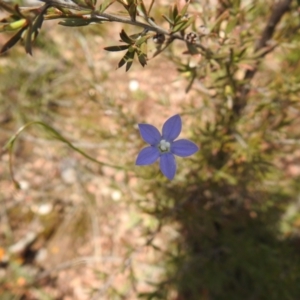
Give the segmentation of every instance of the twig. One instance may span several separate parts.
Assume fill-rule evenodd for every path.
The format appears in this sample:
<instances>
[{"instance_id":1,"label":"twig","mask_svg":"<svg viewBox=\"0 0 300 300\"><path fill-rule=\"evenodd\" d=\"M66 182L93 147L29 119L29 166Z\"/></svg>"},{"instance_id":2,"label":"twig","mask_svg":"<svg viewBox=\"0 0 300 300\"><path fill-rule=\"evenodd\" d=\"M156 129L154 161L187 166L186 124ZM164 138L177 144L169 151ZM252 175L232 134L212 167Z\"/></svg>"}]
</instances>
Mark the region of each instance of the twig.
<instances>
[{"instance_id":1,"label":"twig","mask_svg":"<svg viewBox=\"0 0 300 300\"><path fill-rule=\"evenodd\" d=\"M257 52L265 47L274 34L274 30L284 14L289 10L292 0L283 0L275 4L271 15L263 31L261 38L256 42L254 50ZM247 83L243 85L240 91L240 95L237 96L234 102L233 110L236 116L240 115L241 111L245 107L247 102L246 98L250 90L249 81L253 78L257 71L257 66L252 69L247 71L244 77L244 79ZM271 51L264 51L259 57L263 57Z\"/></svg>"},{"instance_id":2,"label":"twig","mask_svg":"<svg viewBox=\"0 0 300 300\"><path fill-rule=\"evenodd\" d=\"M279 22L283 15L288 11L291 4L292 0L284 0L280 2L279 2L274 6L272 14L262 34L261 39L257 41L255 48L255 52L261 49L267 45L268 39L269 41L272 37L276 26Z\"/></svg>"},{"instance_id":3,"label":"twig","mask_svg":"<svg viewBox=\"0 0 300 300\"><path fill-rule=\"evenodd\" d=\"M130 20L132 19L123 18L118 16L105 13L101 13L96 11L92 13L92 18L99 19L103 21L113 22L117 22L131 25L144 28L144 29L167 35L170 35L170 33L164 29L158 26L152 22L151 24L152 25L137 21Z\"/></svg>"}]
</instances>

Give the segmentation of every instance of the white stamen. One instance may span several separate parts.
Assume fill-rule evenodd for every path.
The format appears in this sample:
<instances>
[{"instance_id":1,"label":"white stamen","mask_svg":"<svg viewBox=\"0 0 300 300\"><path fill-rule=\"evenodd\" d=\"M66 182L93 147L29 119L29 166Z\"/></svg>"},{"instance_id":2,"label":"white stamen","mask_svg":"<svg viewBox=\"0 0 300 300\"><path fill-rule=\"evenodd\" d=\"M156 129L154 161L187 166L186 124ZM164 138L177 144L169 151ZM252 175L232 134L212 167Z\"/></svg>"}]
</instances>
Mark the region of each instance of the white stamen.
<instances>
[{"instance_id":1,"label":"white stamen","mask_svg":"<svg viewBox=\"0 0 300 300\"><path fill-rule=\"evenodd\" d=\"M159 144L159 148L162 152L166 152L170 150L170 142L169 142L165 140L161 140Z\"/></svg>"}]
</instances>

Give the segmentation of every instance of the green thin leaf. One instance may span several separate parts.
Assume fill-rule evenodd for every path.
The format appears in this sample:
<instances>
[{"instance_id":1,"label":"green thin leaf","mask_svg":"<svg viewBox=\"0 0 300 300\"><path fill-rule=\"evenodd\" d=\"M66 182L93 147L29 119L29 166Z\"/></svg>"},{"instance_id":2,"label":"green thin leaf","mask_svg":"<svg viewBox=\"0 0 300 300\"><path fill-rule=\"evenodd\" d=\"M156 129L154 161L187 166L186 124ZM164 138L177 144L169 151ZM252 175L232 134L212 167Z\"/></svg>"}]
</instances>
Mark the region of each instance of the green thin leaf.
<instances>
[{"instance_id":1,"label":"green thin leaf","mask_svg":"<svg viewBox=\"0 0 300 300\"><path fill-rule=\"evenodd\" d=\"M127 45L120 45L116 46L113 46L105 47L104 50L113 52L122 51L123 51L129 48L131 46Z\"/></svg>"},{"instance_id":2,"label":"green thin leaf","mask_svg":"<svg viewBox=\"0 0 300 300\"><path fill-rule=\"evenodd\" d=\"M147 43L143 43L139 49L138 55L138 59L140 63L143 67L147 64Z\"/></svg>"},{"instance_id":3,"label":"green thin leaf","mask_svg":"<svg viewBox=\"0 0 300 300\"><path fill-rule=\"evenodd\" d=\"M135 45L139 46L140 45L144 43L150 38L154 35L152 34L147 34L149 35L145 35L141 37L136 40Z\"/></svg>"},{"instance_id":4,"label":"green thin leaf","mask_svg":"<svg viewBox=\"0 0 300 300\"><path fill-rule=\"evenodd\" d=\"M246 51L248 47L246 46L236 55L240 58L242 58L246 52Z\"/></svg>"},{"instance_id":5,"label":"green thin leaf","mask_svg":"<svg viewBox=\"0 0 300 300\"><path fill-rule=\"evenodd\" d=\"M119 61L118 66L118 68L121 68L126 62L126 55Z\"/></svg>"},{"instance_id":6,"label":"green thin leaf","mask_svg":"<svg viewBox=\"0 0 300 300\"><path fill-rule=\"evenodd\" d=\"M211 27L210 30L213 31L218 32L220 28L221 23L226 19L229 17L229 11L227 10L225 10L217 19Z\"/></svg>"},{"instance_id":7,"label":"green thin leaf","mask_svg":"<svg viewBox=\"0 0 300 300\"><path fill-rule=\"evenodd\" d=\"M25 41L25 49L26 53L32 55L32 25L31 23L28 27L26 34Z\"/></svg>"},{"instance_id":8,"label":"green thin leaf","mask_svg":"<svg viewBox=\"0 0 300 300\"><path fill-rule=\"evenodd\" d=\"M180 13L181 16L185 16L187 12L188 6L189 8L190 1L187 1L187 2L182 9Z\"/></svg>"},{"instance_id":9,"label":"green thin leaf","mask_svg":"<svg viewBox=\"0 0 300 300\"><path fill-rule=\"evenodd\" d=\"M131 67L133 63L133 59L132 61L128 61L126 65L126 72L128 72Z\"/></svg>"},{"instance_id":10,"label":"green thin leaf","mask_svg":"<svg viewBox=\"0 0 300 300\"><path fill-rule=\"evenodd\" d=\"M194 20L194 18L192 17L187 20L184 20L180 22L175 25L172 31L173 33L186 29Z\"/></svg>"},{"instance_id":11,"label":"green thin leaf","mask_svg":"<svg viewBox=\"0 0 300 300\"><path fill-rule=\"evenodd\" d=\"M143 67L146 65L147 65L147 55L145 53L141 52L138 56L138 59L140 63Z\"/></svg>"},{"instance_id":12,"label":"green thin leaf","mask_svg":"<svg viewBox=\"0 0 300 300\"><path fill-rule=\"evenodd\" d=\"M179 13L178 8L176 4L174 4L172 15L174 20L176 19Z\"/></svg>"},{"instance_id":13,"label":"green thin leaf","mask_svg":"<svg viewBox=\"0 0 300 300\"><path fill-rule=\"evenodd\" d=\"M168 16L162 15L162 16L170 25L174 25L174 20L170 19Z\"/></svg>"},{"instance_id":14,"label":"green thin leaf","mask_svg":"<svg viewBox=\"0 0 300 300\"><path fill-rule=\"evenodd\" d=\"M135 49L131 47L126 53L123 58L122 58L118 64L118 68L121 68L125 63L126 65L126 73L129 70L133 62L134 57L135 53Z\"/></svg>"},{"instance_id":15,"label":"green thin leaf","mask_svg":"<svg viewBox=\"0 0 300 300\"><path fill-rule=\"evenodd\" d=\"M173 21L171 22L174 23L173 10L172 6L170 6L169 9L169 13L168 18Z\"/></svg>"},{"instance_id":16,"label":"green thin leaf","mask_svg":"<svg viewBox=\"0 0 300 300\"><path fill-rule=\"evenodd\" d=\"M34 38L36 38L38 34L40 29L41 29L44 19L44 12L43 12L39 14L34 23L32 27L32 33L34 34Z\"/></svg>"},{"instance_id":17,"label":"green thin leaf","mask_svg":"<svg viewBox=\"0 0 300 300\"><path fill-rule=\"evenodd\" d=\"M136 20L137 10L136 4L134 2L130 4L127 10L129 14L132 21L135 21Z\"/></svg>"},{"instance_id":18,"label":"green thin leaf","mask_svg":"<svg viewBox=\"0 0 300 300\"><path fill-rule=\"evenodd\" d=\"M72 27L77 27L86 26L90 24L91 22L91 20L84 19L80 18L69 18L59 22L58 24L63 25L61 26Z\"/></svg>"},{"instance_id":19,"label":"green thin leaf","mask_svg":"<svg viewBox=\"0 0 300 300\"><path fill-rule=\"evenodd\" d=\"M225 29L225 33L227 34L231 33L233 29L234 29L238 22L238 18L236 17L228 21L227 25Z\"/></svg>"},{"instance_id":20,"label":"green thin leaf","mask_svg":"<svg viewBox=\"0 0 300 300\"><path fill-rule=\"evenodd\" d=\"M125 64L126 64L129 58L130 53L129 49L124 56L120 61L118 64L118 68L120 68Z\"/></svg>"},{"instance_id":21,"label":"green thin leaf","mask_svg":"<svg viewBox=\"0 0 300 300\"><path fill-rule=\"evenodd\" d=\"M130 44L130 45L134 43L134 39L133 41L126 33L122 28L121 34L120 32L120 36L121 40L128 44Z\"/></svg>"},{"instance_id":22,"label":"green thin leaf","mask_svg":"<svg viewBox=\"0 0 300 300\"><path fill-rule=\"evenodd\" d=\"M138 0L138 3L137 4L140 11L141 9L142 14L143 12L144 17L148 17L148 13L143 1L144 0Z\"/></svg>"},{"instance_id":23,"label":"green thin leaf","mask_svg":"<svg viewBox=\"0 0 300 300\"><path fill-rule=\"evenodd\" d=\"M15 45L22 37L23 33L27 28L28 27L25 27L23 28L16 33L9 41L4 44L0 51L0 55L1 54L7 51Z\"/></svg>"},{"instance_id":24,"label":"green thin leaf","mask_svg":"<svg viewBox=\"0 0 300 300\"><path fill-rule=\"evenodd\" d=\"M175 19L175 23L177 23L178 22L184 18L186 18L187 10L189 6L190 2L191 1L187 1L187 2L182 9L174 19Z\"/></svg>"}]
</instances>

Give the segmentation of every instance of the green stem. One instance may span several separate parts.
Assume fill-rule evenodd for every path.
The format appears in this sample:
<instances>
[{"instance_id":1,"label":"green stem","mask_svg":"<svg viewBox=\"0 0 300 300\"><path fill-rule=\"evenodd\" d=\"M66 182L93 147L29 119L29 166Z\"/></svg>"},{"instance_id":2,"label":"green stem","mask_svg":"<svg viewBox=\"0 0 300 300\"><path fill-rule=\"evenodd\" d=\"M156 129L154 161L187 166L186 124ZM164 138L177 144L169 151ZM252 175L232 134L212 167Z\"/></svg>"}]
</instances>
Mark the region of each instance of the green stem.
<instances>
[{"instance_id":1,"label":"green stem","mask_svg":"<svg viewBox=\"0 0 300 300\"><path fill-rule=\"evenodd\" d=\"M119 166L110 164L102 162L94 158L87 154L83 151L72 144L57 131L53 128L42 122L38 121L33 121L26 124L19 129L9 140L3 148L9 150L9 168L12 180L17 188L21 187L20 186L18 182L15 178L13 170L12 156L13 152L13 147L16 140L21 133L30 126L33 125L41 125L53 134L54 134L56 138L66 144L72 149L80 154L86 158L100 165L116 169L122 169L124 170L126 168Z\"/></svg>"}]
</instances>

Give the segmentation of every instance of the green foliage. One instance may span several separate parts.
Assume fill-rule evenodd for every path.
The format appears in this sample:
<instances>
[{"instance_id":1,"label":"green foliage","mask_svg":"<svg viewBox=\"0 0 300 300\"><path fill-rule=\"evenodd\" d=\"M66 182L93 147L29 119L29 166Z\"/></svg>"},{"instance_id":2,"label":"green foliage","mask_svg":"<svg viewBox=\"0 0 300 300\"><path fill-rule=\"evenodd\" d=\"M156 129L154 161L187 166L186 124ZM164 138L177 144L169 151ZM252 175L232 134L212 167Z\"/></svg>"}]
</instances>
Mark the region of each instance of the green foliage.
<instances>
[{"instance_id":1,"label":"green foliage","mask_svg":"<svg viewBox=\"0 0 300 300\"><path fill-rule=\"evenodd\" d=\"M189 3L180 8L176 3L161 17L167 22L168 30L158 25L150 15L153 2L148 9L142 1L117 0L129 17L124 18L106 12L107 7L113 7L113 1L103 1L97 10L93 1L73 1L76 5L87 10L72 11L73 7L60 7L58 2L47 2L42 9L22 12L17 6L0 5L12 15L2 21L1 31L18 31L3 47L1 52L7 51L24 37L26 53L31 53L32 40L36 38L44 20L63 19L59 24L67 26L84 26L93 23L119 22L140 28L139 32L131 34L128 29L120 31L121 45L109 46L103 49L113 52L127 51L118 64L118 68L125 66L126 71L130 70L136 56L143 67L147 64L149 41L160 36L154 56L164 52L175 65L178 71L187 81L186 91L192 91L195 96L191 102L183 104L181 108L184 121L190 124L190 138L202 148L198 154L182 163L173 183L159 177L151 181L155 173L151 168L136 172L139 182L139 209L157 219L160 228L170 224L177 230L177 236L164 250L154 243L154 238L150 238L147 245L163 254L165 271L164 276L152 284L153 291L140 293L140 297L147 299L212 299L217 300L238 299L286 299L297 300L300 296L300 277L299 230L293 225L298 219L299 209L295 208L292 217L284 216L299 196L299 178L288 173L284 162L286 157L294 157L299 145L300 85L299 40L299 13L296 2L280 0L281 12L272 1L219 1L215 8L205 4ZM81 155L94 162L100 163L75 146L56 130L43 122L36 121L26 124L7 142L11 157L14 143L21 132L32 124L42 126L56 138ZM111 288L112 297L123 297L120 293ZM135 276L133 270L128 277L134 282ZM197 22L204 24L201 33ZM189 28L194 28L193 32L184 32ZM134 120L128 111L128 118Z\"/></svg>"},{"instance_id":2,"label":"green foliage","mask_svg":"<svg viewBox=\"0 0 300 300\"><path fill-rule=\"evenodd\" d=\"M171 32L174 33L185 30L188 27L194 22L194 18L188 18L187 15L187 11L189 4L189 2L187 2L179 13L177 4L174 5L170 7L168 16L164 15L163 14L163 18L169 23L170 29Z\"/></svg>"},{"instance_id":3,"label":"green foliage","mask_svg":"<svg viewBox=\"0 0 300 300\"><path fill-rule=\"evenodd\" d=\"M143 67L147 64L147 40L153 36L152 34L146 34L146 32L145 31L138 34L136 34L128 36L124 30L122 30L120 34L121 41L122 41L129 45L112 46L103 48L108 51L113 51L111 52L127 50L126 54L124 56L120 61L118 65L118 69L119 68L126 64L126 71L128 71L132 65L133 64L134 56L136 55L138 56L138 60Z\"/></svg>"},{"instance_id":4,"label":"green foliage","mask_svg":"<svg viewBox=\"0 0 300 300\"><path fill-rule=\"evenodd\" d=\"M143 187L140 192L147 195L149 199L159 199L150 205L145 201L141 202L141 208L164 223L168 221L179 225L179 237L174 244L174 252L166 253L169 269L164 280L158 282L153 292L141 294L144 299L171 299L171 292L173 288L177 291L179 299L296 299L300 296L299 281L300 262L297 236L282 239L281 218L286 208L298 197L293 178L288 177L284 168L277 167L281 157L293 154L295 148L280 146L280 140L285 137L298 138L298 131L295 127L299 116L299 91L295 84L300 66L294 66L298 71L292 73L283 67L289 59L298 53L293 47L281 54L285 46L279 47L268 62L258 69L258 65L265 54L275 49L266 47L255 52L248 46L255 43L255 36L234 33L242 29L244 20L238 16L255 12L248 7L241 8L235 5L228 10L235 10L235 14L223 13L213 27L213 31L200 39L204 43L220 49L208 60L203 59L200 63L192 65L189 58L185 63L181 53L171 57L178 66L178 71L188 79L189 83L187 90L193 89L193 84L200 81L204 86L200 93L204 104L199 107L186 105L187 117L193 120L191 138L202 146L197 158L191 158L191 162L173 184L158 182ZM278 72L273 72L266 66L274 61L278 64ZM288 42L293 45L298 38L294 34ZM259 13L255 16L266 20L264 13ZM258 79L250 82L255 72ZM217 42L216 35L225 37ZM291 107L295 108L294 114L290 112ZM174 14L171 9L168 18Z\"/></svg>"}]
</instances>

